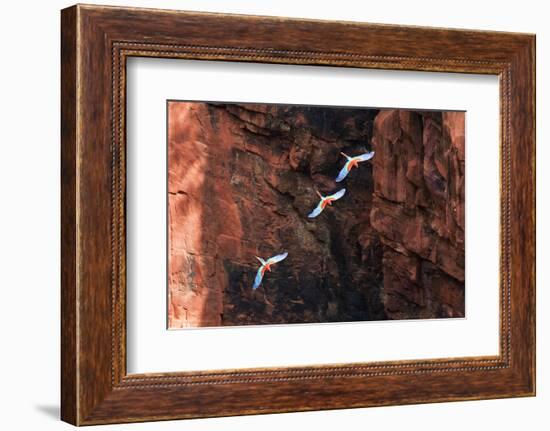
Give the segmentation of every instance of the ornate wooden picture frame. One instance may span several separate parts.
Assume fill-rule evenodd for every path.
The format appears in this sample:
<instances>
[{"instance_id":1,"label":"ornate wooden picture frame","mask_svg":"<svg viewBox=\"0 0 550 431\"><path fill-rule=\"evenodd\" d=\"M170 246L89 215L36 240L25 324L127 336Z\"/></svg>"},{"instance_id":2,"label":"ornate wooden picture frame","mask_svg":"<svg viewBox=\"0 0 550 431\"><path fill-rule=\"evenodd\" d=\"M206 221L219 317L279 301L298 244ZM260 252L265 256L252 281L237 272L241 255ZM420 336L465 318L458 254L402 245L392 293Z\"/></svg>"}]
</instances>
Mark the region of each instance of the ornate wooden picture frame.
<instances>
[{"instance_id":1,"label":"ornate wooden picture frame","mask_svg":"<svg viewBox=\"0 0 550 431\"><path fill-rule=\"evenodd\" d=\"M353 23L80 5L62 11L61 43L62 197L62 313L61 414L63 421L80 425L360 407L525 396L535 395L535 39L534 35ZM126 262L125 258L126 124L126 59L137 56L220 61L334 66L376 69L451 72L498 75L500 84L500 144L501 162L500 231L500 355L485 357L466 357L419 360L216 371L128 374L126 370Z\"/></svg>"}]
</instances>

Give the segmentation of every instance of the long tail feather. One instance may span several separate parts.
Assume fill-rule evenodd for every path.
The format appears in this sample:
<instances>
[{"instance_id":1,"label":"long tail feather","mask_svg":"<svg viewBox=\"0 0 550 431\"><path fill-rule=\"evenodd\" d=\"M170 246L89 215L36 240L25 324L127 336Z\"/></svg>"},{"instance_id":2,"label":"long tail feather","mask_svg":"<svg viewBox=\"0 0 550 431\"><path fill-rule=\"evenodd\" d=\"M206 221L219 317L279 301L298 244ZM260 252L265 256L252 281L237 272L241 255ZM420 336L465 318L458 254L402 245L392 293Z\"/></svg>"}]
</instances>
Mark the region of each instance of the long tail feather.
<instances>
[{"instance_id":1,"label":"long tail feather","mask_svg":"<svg viewBox=\"0 0 550 431\"><path fill-rule=\"evenodd\" d=\"M266 263L266 261L260 257L256 256L255 256L258 261L263 265L267 264Z\"/></svg>"}]
</instances>

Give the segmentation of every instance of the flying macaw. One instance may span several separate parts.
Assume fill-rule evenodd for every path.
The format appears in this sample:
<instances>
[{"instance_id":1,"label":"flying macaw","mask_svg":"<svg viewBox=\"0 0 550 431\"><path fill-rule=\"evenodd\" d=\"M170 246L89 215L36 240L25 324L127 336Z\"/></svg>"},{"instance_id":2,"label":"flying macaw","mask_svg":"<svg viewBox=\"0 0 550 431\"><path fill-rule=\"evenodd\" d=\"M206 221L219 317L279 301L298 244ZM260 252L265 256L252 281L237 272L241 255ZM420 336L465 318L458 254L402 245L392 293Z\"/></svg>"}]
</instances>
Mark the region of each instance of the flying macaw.
<instances>
[{"instance_id":1,"label":"flying macaw","mask_svg":"<svg viewBox=\"0 0 550 431\"><path fill-rule=\"evenodd\" d=\"M314 218L318 216L324 209L328 205L332 205L332 202L341 198L345 193L347 189L344 188L333 194L326 197L322 195L317 191L317 193L321 199L319 203L315 209L307 216L310 218Z\"/></svg>"},{"instance_id":2,"label":"flying macaw","mask_svg":"<svg viewBox=\"0 0 550 431\"><path fill-rule=\"evenodd\" d=\"M340 182L346 177L353 167L358 167L359 162L370 160L374 155L374 150L357 156L351 157L342 152L340 153L346 157L347 161L344 166L339 173L335 181Z\"/></svg>"},{"instance_id":3,"label":"flying macaw","mask_svg":"<svg viewBox=\"0 0 550 431\"><path fill-rule=\"evenodd\" d=\"M260 285L263 277L266 270L271 272L271 266L274 264L283 260L288 256L287 252L281 254L273 256L266 261L261 258L257 256L255 257L260 261L261 265L257 272L253 286L253 290L257 289Z\"/></svg>"}]
</instances>

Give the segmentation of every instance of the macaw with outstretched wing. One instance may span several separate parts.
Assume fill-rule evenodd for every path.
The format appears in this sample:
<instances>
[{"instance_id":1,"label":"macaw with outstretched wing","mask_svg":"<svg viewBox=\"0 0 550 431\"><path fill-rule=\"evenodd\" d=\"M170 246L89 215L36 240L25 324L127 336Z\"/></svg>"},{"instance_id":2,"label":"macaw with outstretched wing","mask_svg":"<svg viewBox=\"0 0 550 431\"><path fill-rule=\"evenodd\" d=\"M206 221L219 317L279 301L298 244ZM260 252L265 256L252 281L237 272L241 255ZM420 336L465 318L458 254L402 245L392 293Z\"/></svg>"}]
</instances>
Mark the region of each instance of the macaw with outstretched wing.
<instances>
[{"instance_id":1,"label":"macaw with outstretched wing","mask_svg":"<svg viewBox=\"0 0 550 431\"><path fill-rule=\"evenodd\" d=\"M271 266L274 264L279 262L283 260L289 255L286 251L285 253L279 254L267 259L267 261L257 256L255 257L260 261L261 265L257 272L253 286L253 290L257 289L260 285L264 275L266 271L271 271Z\"/></svg>"},{"instance_id":2,"label":"macaw with outstretched wing","mask_svg":"<svg viewBox=\"0 0 550 431\"><path fill-rule=\"evenodd\" d=\"M346 190L345 187L337 192L331 195L327 196L322 196L317 190L317 193L321 199L319 203L315 209L307 216L310 218L315 218L324 210L327 205L332 205L332 202L337 200L341 198L345 194Z\"/></svg>"},{"instance_id":3,"label":"macaw with outstretched wing","mask_svg":"<svg viewBox=\"0 0 550 431\"><path fill-rule=\"evenodd\" d=\"M374 155L374 150L354 157L349 156L342 152L341 154L346 157L347 161L344 166L339 173L335 181L340 183L348 174L352 168L357 167L359 163L372 159Z\"/></svg>"}]
</instances>

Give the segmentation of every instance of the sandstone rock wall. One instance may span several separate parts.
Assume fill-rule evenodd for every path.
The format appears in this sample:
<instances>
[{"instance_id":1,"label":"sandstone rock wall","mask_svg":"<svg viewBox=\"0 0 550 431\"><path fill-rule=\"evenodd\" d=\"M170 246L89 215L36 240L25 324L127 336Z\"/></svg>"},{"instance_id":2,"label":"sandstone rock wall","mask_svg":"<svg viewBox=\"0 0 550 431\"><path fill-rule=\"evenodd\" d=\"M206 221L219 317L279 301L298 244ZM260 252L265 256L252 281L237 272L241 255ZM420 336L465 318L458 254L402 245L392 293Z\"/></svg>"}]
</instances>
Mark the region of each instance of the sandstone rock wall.
<instances>
[{"instance_id":1,"label":"sandstone rock wall","mask_svg":"<svg viewBox=\"0 0 550 431\"><path fill-rule=\"evenodd\" d=\"M402 111L267 105L247 105L170 102L169 107L168 179L169 227L169 324L170 328L245 324L302 323L450 316L463 315L464 147L463 114L417 113ZM347 190L346 196L313 221L306 216L319 201L314 189L326 194L342 187L333 181L343 163L340 150L354 155L372 148L376 150L376 157L351 173L343 185ZM251 288L257 267L256 254L265 258L285 250L290 256L265 277L261 287L253 292Z\"/></svg>"},{"instance_id":2,"label":"sandstone rock wall","mask_svg":"<svg viewBox=\"0 0 550 431\"><path fill-rule=\"evenodd\" d=\"M376 116L372 145L377 154L373 161L374 197L370 217L372 227L379 235L383 250L384 285L382 294L386 315L391 319L464 316L464 249L465 197L464 164L465 160L464 135L464 112L420 112L401 110L383 110Z\"/></svg>"}]
</instances>

